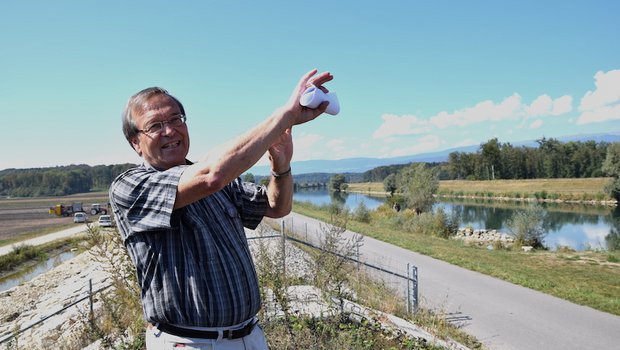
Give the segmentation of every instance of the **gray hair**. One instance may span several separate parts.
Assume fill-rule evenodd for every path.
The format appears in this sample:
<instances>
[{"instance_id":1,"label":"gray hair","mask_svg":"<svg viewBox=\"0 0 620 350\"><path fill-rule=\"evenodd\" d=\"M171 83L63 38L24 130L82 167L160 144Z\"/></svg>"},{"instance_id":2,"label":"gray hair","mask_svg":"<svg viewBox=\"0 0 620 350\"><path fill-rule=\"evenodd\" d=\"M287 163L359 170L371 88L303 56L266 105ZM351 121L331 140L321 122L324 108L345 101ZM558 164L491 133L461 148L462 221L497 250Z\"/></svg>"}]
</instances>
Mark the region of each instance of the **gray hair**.
<instances>
[{"instance_id":1,"label":"gray hair","mask_svg":"<svg viewBox=\"0 0 620 350\"><path fill-rule=\"evenodd\" d=\"M153 96L159 94L163 94L169 97L177 103L182 114L185 115L185 111L181 102L176 98L168 93L168 91L159 87L149 87L131 96L122 114L122 128L126 139L133 148L132 141L130 140L138 135L139 131L134 121L133 117L136 113L140 113L145 110L147 101Z\"/></svg>"}]
</instances>

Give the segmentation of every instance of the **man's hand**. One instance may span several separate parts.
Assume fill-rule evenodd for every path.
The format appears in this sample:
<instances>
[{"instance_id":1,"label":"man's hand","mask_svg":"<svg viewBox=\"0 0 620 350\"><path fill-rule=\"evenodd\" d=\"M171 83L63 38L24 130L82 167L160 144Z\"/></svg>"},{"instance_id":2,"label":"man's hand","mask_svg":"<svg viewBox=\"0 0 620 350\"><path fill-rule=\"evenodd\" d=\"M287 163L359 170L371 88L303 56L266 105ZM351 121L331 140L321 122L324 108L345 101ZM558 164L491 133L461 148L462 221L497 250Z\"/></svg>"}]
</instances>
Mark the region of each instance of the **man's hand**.
<instances>
[{"instance_id":1,"label":"man's hand","mask_svg":"<svg viewBox=\"0 0 620 350\"><path fill-rule=\"evenodd\" d=\"M269 157L271 164L272 170L277 173L281 173L287 171L289 168L293 153L293 148L292 133L290 128L284 131L280 136L276 142L268 149Z\"/></svg>"},{"instance_id":2,"label":"man's hand","mask_svg":"<svg viewBox=\"0 0 620 350\"><path fill-rule=\"evenodd\" d=\"M313 69L302 77L290 96L289 100L285 106L285 113L290 115L294 120L294 125L301 124L314 119L325 111L329 102L322 102L317 108L313 109L301 106L299 103L301 97L307 88L313 85L326 93L329 91L322 85L334 79L330 72L323 72L317 75L317 70Z\"/></svg>"}]
</instances>

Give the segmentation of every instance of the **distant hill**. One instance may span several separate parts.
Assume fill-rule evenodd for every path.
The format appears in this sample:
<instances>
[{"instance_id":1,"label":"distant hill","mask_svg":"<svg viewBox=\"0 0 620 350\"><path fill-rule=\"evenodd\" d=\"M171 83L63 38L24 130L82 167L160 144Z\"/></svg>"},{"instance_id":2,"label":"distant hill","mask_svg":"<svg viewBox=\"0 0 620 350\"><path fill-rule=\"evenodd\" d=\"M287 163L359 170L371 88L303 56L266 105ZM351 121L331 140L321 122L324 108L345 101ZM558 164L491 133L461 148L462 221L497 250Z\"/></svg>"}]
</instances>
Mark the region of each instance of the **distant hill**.
<instances>
[{"instance_id":1,"label":"distant hill","mask_svg":"<svg viewBox=\"0 0 620 350\"><path fill-rule=\"evenodd\" d=\"M446 162L449 154L453 152L463 152L468 153L478 151L479 145L458 148L454 148L436 152L406 156L386 158L351 158L336 160L313 160L293 162L292 167L295 174L326 173L330 174L339 173L361 173L380 166L403 164L414 162ZM610 142L620 142L620 133L608 133L606 134L584 134L567 136L555 139L562 142L581 141ZM268 175L270 172L270 166L256 166L247 171L257 175ZM537 147L538 143L534 140L511 143L514 146L519 147L523 146L532 147Z\"/></svg>"}]
</instances>

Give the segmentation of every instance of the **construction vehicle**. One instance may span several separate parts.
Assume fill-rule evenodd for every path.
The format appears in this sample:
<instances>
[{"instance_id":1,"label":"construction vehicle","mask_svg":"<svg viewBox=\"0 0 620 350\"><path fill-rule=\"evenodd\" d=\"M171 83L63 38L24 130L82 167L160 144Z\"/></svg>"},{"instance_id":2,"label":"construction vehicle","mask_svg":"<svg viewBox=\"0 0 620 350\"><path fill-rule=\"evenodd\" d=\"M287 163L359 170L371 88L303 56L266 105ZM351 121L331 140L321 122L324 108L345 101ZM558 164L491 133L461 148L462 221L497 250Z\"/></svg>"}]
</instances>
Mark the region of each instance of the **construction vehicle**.
<instances>
[{"instance_id":1,"label":"construction vehicle","mask_svg":"<svg viewBox=\"0 0 620 350\"><path fill-rule=\"evenodd\" d=\"M59 216L71 216L75 213L80 212L85 212L82 203L73 203L70 205L58 204L53 207L49 207L49 214L53 214Z\"/></svg>"},{"instance_id":2,"label":"construction vehicle","mask_svg":"<svg viewBox=\"0 0 620 350\"><path fill-rule=\"evenodd\" d=\"M90 214L93 215L101 214L104 215L108 213L108 210L109 204L93 203L90 209Z\"/></svg>"}]
</instances>

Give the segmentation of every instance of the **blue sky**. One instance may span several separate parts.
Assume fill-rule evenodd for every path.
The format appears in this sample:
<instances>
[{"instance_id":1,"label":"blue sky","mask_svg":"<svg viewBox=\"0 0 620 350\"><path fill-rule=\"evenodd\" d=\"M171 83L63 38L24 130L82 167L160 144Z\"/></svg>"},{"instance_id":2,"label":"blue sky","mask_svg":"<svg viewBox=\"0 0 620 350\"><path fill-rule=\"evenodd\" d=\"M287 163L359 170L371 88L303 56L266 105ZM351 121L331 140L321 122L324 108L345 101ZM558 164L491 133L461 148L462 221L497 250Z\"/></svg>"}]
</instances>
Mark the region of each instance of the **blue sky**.
<instances>
[{"instance_id":1,"label":"blue sky","mask_svg":"<svg viewBox=\"0 0 620 350\"><path fill-rule=\"evenodd\" d=\"M156 85L167 89L185 104L191 139L190 159L198 159L228 140L248 130L285 102L299 77L312 68L331 71L335 78L327 87L338 94L342 110L338 116L325 115L311 123L294 127L295 160L388 157L426 153L468 145L478 145L496 136L503 143L588 133L620 132L620 1L311 1L1 1L0 7L0 104L4 135L0 139L0 169L40 167L74 164L111 164L140 161L121 134L120 114L129 96L145 87Z\"/></svg>"}]
</instances>

